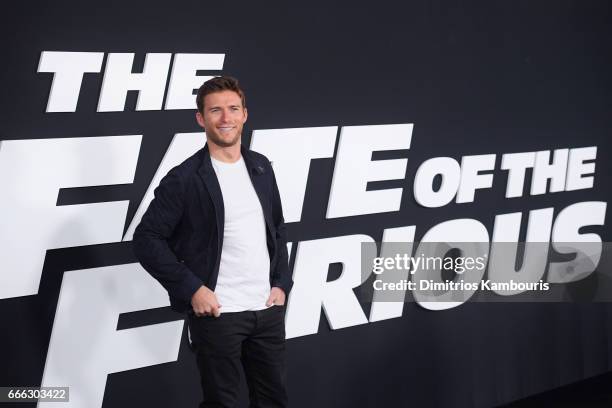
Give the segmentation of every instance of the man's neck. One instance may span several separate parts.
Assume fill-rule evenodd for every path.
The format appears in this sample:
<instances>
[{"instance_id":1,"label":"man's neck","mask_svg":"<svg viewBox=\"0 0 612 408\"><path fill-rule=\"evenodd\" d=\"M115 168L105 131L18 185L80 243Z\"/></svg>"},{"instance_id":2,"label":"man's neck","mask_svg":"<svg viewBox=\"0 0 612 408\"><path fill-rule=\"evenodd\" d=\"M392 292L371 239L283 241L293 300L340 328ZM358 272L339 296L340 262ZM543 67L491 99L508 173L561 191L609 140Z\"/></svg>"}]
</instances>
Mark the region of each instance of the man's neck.
<instances>
[{"instance_id":1,"label":"man's neck","mask_svg":"<svg viewBox=\"0 0 612 408\"><path fill-rule=\"evenodd\" d=\"M220 161L229 163L233 163L239 160L241 156L241 143L239 142L232 146L226 147L219 146L209 141L208 146L210 155L215 159Z\"/></svg>"}]
</instances>

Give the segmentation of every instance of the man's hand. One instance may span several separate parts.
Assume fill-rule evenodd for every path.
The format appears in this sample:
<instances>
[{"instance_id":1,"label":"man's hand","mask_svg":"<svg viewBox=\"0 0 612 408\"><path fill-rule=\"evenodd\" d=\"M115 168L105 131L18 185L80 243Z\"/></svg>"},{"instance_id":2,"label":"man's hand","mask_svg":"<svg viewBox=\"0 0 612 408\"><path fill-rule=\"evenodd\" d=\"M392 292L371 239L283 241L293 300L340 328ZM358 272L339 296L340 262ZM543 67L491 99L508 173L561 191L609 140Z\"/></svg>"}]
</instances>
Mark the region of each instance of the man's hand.
<instances>
[{"instance_id":1,"label":"man's hand","mask_svg":"<svg viewBox=\"0 0 612 408\"><path fill-rule=\"evenodd\" d=\"M215 317L220 317L220 310L221 306L218 302L215 293L205 286L201 286L193 295L191 300L191 304L193 308L195 315L199 317L200 316L212 315Z\"/></svg>"},{"instance_id":2,"label":"man's hand","mask_svg":"<svg viewBox=\"0 0 612 408\"><path fill-rule=\"evenodd\" d=\"M275 305L280 306L284 305L285 301L285 294L284 290L278 287L272 287L270 292L270 296L266 302L266 306L270 306Z\"/></svg>"}]
</instances>

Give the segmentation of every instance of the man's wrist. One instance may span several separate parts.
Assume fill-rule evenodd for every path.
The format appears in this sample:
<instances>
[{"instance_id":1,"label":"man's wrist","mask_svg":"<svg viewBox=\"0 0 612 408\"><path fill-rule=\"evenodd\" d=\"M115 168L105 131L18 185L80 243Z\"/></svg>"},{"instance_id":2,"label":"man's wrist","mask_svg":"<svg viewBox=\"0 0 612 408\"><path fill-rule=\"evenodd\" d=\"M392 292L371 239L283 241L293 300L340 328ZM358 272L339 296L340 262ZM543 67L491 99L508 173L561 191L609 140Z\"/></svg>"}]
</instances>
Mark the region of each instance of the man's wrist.
<instances>
[{"instance_id":1,"label":"man's wrist","mask_svg":"<svg viewBox=\"0 0 612 408\"><path fill-rule=\"evenodd\" d=\"M206 292L206 286L202 284L201 286L200 284L200 288L199 286L192 295L191 297L192 301L193 299L198 292L202 291L202 288L205 288L204 291L205 292Z\"/></svg>"}]
</instances>

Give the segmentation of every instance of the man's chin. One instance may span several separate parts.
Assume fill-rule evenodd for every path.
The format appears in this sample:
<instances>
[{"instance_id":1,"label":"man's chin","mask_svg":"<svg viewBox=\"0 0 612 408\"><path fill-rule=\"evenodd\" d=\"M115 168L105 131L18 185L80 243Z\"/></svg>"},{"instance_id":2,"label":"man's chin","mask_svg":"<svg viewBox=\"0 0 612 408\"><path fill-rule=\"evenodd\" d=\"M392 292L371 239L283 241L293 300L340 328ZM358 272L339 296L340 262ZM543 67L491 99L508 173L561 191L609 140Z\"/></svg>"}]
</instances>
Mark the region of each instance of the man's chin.
<instances>
[{"instance_id":1,"label":"man's chin","mask_svg":"<svg viewBox=\"0 0 612 408\"><path fill-rule=\"evenodd\" d=\"M208 138L208 142L209 141L218 146L224 148L231 147L239 143L240 139L240 135L234 139L230 140L225 140L214 137L212 138Z\"/></svg>"}]
</instances>

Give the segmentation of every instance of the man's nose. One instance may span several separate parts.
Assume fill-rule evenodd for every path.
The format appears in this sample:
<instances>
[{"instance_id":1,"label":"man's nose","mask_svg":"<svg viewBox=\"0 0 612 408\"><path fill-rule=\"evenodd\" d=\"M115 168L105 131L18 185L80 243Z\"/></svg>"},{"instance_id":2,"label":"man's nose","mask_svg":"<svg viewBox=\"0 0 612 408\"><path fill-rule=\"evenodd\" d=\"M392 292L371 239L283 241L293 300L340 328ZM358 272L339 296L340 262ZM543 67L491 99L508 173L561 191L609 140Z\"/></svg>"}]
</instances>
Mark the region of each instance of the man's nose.
<instances>
[{"instance_id":1,"label":"man's nose","mask_svg":"<svg viewBox=\"0 0 612 408\"><path fill-rule=\"evenodd\" d=\"M220 118L222 122L226 122L226 119L227 121L229 117L229 113L228 111L223 109L222 111L221 109L221 118Z\"/></svg>"}]
</instances>

